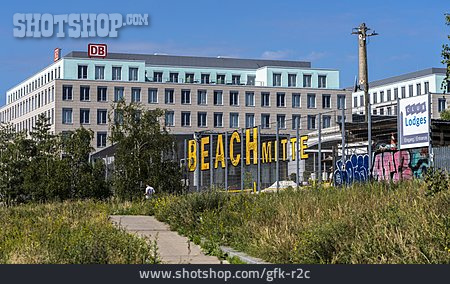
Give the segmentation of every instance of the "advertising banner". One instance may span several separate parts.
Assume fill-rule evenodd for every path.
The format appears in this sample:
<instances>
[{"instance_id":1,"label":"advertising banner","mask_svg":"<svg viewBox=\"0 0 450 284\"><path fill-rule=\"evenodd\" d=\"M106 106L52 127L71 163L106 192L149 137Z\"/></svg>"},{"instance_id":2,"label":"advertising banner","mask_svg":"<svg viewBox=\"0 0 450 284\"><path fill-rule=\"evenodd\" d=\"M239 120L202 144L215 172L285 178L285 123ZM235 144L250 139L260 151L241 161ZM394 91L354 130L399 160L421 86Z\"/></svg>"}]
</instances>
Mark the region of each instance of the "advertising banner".
<instances>
[{"instance_id":1,"label":"advertising banner","mask_svg":"<svg viewBox=\"0 0 450 284\"><path fill-rule=\"evenodd\" d=\"M399 111L398 128L400 149L406 149L429 146L430 141L429 134L430 129L429 96L427 95L421 95L423 96L418 96L401 99L399 101Z\"/></svg>"}]
</instances>

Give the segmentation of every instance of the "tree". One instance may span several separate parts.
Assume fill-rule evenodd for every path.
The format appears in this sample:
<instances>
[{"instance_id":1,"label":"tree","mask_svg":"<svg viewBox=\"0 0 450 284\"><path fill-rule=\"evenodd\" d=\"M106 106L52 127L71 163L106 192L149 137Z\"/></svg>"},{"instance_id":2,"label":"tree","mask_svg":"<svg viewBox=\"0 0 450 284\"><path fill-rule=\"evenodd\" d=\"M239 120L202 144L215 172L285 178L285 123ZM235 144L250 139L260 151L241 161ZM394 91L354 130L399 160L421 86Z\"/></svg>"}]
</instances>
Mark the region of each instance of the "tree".
<instances>
[{"instance_id":1,"label":"tree","mask_svg":"<svg viewBox=\"0 0 450 284\"><path fill-rule=\"evenodd\" d=\"M444 120L450 121L450 109L447 109L443 111L440 113L440 117L443 121Z\"/></svg>"},{"instance_id":2,"label":"tree","mask_svg":"<svg viewBox=\"0 0 450 284\"><path fill-rule=\"evenodd\" d=\"M442 49L441 55L442 59L441 63L445 65L446 65L447 70L446 71L446 76L443 81L441 87L444 92L446 92L444 91L450 92L450 88L449 84L450 80L450 46L447 44L443 44ZM446 25L450 26L450 14L446 14ZM450 40L450 35L448 35L448 39Z\"/></svg>"},{"instance_id":3,"label":"tree","mask_svg":"<svg viewBox=\"0 0 450 284\"><path fill-rule=\"evenodd\" d=\"M151 184L157 191L176 192L181 191L181 171L174 157L175 141L173 137L160 122L165 112L159 109L153 110L143 110L140 105L133 103L128 105L122 101L114 105L109 115L109 119L111 127L111 135L110 139L113 144L117 144L114 163L115 167L113 181L115 194L124 199L131 199L134 197L141 197L144 192L144 187L146 183Z\"/></svg>"}]
</instances>

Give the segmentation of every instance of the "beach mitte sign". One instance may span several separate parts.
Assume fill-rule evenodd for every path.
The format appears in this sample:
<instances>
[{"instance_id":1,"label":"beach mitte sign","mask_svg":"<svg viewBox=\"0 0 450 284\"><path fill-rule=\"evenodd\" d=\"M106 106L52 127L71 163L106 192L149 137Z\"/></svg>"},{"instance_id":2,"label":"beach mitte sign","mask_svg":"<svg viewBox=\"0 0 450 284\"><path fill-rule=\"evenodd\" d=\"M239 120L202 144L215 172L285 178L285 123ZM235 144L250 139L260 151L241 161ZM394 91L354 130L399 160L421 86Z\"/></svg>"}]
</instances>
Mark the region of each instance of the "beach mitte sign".
<instances>
[{"instance_id":1,"label":"beach mitte sign","mask_svg":"<svg viewBox=\"0 0 450 284\"><path fill-rule=\"evenodd\" d=\"M260 149L258 149L258 128L245 129L245 138L244 145L245 153L237 153L236 148L241 143L241 139L244 139L238 131L234 131L231 135L217 134L217 140L213 148L214 153L210 153L210 136L206 135L200 138L198 142L194 139L188 141L187 149L188 167L189 171L195 171L199 162L201 171L210 170L210 165L205 159L213 157L214 162L213 166L216 170L219 166L225 168L226 157L228 157L232 166L236 167L241 163L245 162L246 165L254 164L258 164L258 157L262 164L276 162L278 158L281 161L296 160L297 137L283 138L279 139L279 144L276 140L260 142ZM299 146L299 155L300 159L308 159L308 154L304 152L307 148L306 143L309 137L305 135L300 137ZM197 160L198 151L200 151L200 161ZM225 149L225 138L228 145L228 149ZM289 154L288 146L291 148L290 155Z\"/></svg>"},{"instance_id":2,"label":"beach mitte sign","mask_svg":"<svg viewBox=\"0 0 450 284\"><path fill-rule=\"evenodd\" d=\"M430 126L429 94L401 99L399 101L399 108L398 131L399 135L400 149L405 149L429 146L430 140L429 136Z\"/></svg>"}]
</instances>

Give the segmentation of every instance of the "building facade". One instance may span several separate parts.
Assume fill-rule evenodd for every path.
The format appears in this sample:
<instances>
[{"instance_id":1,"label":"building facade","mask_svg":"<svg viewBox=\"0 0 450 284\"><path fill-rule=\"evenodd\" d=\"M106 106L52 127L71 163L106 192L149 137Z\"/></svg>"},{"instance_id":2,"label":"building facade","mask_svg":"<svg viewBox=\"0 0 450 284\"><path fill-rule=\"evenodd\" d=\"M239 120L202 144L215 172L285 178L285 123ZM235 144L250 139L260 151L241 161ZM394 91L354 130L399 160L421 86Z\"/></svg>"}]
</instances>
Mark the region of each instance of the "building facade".
<instances>
[{"instance_id":1,"label":"building facade","mask_svg":"<svg viewBox=\"0 0 450 284\"><path fill-rule=\"evenodd\" d=\"M98 150L109 145L108 136L109 131L108 120L113 104L120 100L139 103L145 108L150 109L160 108L165 110L165 124L173 134L191 134L195 132L207 130L221 132L260 125L265 130L275 132L276 121L284 133L295 134L295 124L298 118L303 135L318 128L318 114L326 112L330 114L322 117L323 127L333 127L340 118L340 109L350 106L351 92L339 88L339 74L337 70L311 68L311 62L222 58L110 53L106 58L89 58L86 52L72 52L7 91L7 104L0 109L0 122L12 124L17 131L30 131L35 124L38 116L43 113L50 119L51 131L58 133L75 129L82 126L93 130L95 136L91 146ZM351 110L347 108L349 118Z\"/></svg>"},{"instance_id":2,"label":"building facade","mask_svg":"<svg viewBox=\"0 0 450 284\"><path fill-rule=\"evenodd\" d=\"M430 68L397 76L375 81L369 83L369 93L372 113L373 115L390 116L397 115L397 98L403 98L417 96L432 93L432 119L438 119L441 112L449 107L450 96L449 91L441 88L446 72L446 68ZM364 114L365 110L364 103L364 91L352 92L352 112L358 114Z\"/></svg>"}]
</instances>

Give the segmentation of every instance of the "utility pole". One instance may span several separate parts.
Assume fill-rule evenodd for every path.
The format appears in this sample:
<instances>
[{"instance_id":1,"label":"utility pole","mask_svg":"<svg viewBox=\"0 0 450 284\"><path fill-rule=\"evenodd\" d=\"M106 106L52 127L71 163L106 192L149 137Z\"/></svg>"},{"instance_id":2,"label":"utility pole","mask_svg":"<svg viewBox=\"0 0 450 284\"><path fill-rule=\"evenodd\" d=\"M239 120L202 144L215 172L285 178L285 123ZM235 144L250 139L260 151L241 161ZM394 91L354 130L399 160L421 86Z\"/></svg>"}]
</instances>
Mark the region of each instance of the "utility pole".
<instances>
[{"instance_id":1,"label":"utility pole","mask_svg":"<svg viewBox=\"0 0 450 284\"><path fill-rule=\"evenodd\" d=\"M372 128L371 113L369 91L368 73L367 56L367 50L366 46L368 37L377 35L379 34L374 31L369 34L367 32L371 30L370 28L366 27L365 23L363 23L358 27L352 29L352 34L358 34L358 43L359 65L359 87L355 89L355 93L362 86L364 92L365 106L365 121L368 125L368 143L369 169L373 168L372 167L372 137L371 126Z\"/></svg>"}]
</instances>

